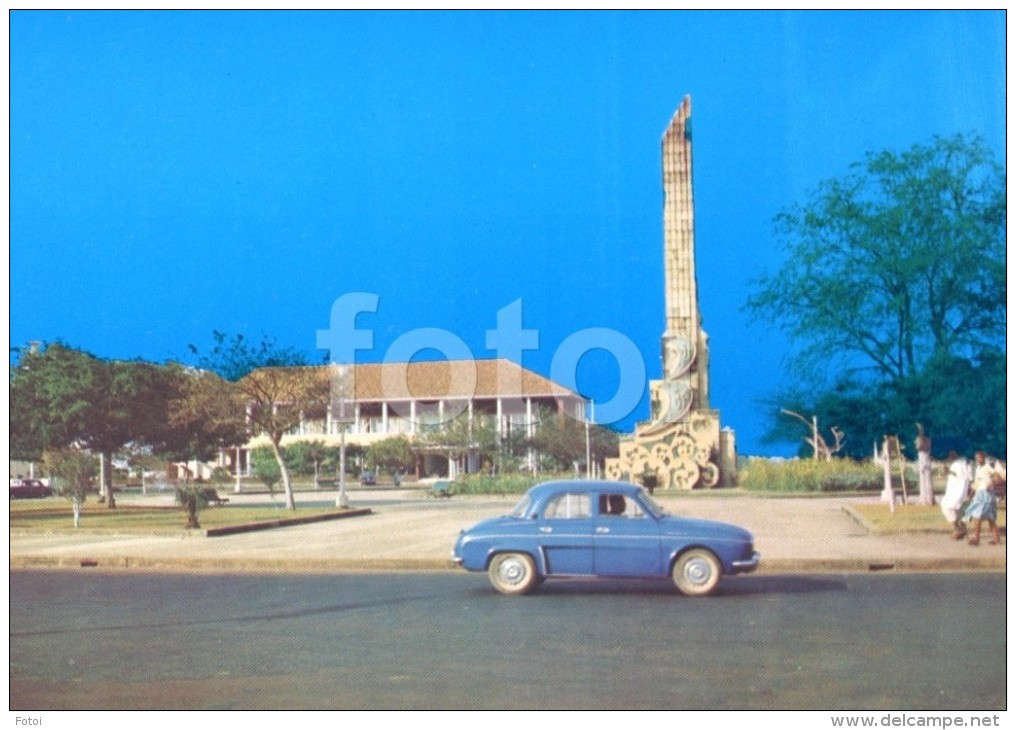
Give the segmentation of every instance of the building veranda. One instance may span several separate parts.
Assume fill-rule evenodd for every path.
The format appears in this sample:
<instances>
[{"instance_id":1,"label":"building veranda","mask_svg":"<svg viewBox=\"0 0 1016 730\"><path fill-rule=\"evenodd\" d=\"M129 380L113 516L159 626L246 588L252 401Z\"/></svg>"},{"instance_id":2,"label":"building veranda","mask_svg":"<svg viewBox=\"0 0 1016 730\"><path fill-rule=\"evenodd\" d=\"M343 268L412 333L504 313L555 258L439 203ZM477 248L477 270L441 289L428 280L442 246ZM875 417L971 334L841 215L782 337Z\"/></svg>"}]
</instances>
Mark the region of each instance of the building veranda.
<instances>
[{"instance_id":1,"label":"building veranda","mask_svg":"<svg viewBox=\"0 0 1016 730\"><path fill-rule=\"evenodd\" d=\"M583 396L507 359L452 360L317 366L308 381L306 368L288 369L321 390L313 408L300 410L296 426L281 440L284 448L303 442L319 442L328 447L337 447L342 443L360 453L385 438L404 437L413 445L415 477L455 477L491 467L483 461L482 434L496 438L499 443L529 443L543 420L586 422L589 402ZM256 433L245 446L221 451L217 465L238 477L253 477L251 450L270 445L267 436ZM522 454L522 468L536 470L540 456L530 447ZM440 436L454 430L459 437L453 446ZM290 408L292 404L276 403L273 408Z\"/></svg>"}]
</instances>

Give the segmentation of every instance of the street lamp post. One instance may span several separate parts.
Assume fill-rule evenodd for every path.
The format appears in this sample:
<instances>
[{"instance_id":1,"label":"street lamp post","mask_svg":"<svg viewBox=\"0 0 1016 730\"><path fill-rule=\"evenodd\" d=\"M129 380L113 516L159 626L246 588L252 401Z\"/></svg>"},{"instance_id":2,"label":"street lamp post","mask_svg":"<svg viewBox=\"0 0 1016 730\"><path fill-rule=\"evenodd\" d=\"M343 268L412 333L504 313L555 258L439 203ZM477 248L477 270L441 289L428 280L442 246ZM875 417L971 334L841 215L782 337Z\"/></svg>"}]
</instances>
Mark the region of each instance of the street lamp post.
<instances>
[{"instance_id":1,"label":"street lamp post","mask_svg":"<svg viewBox=\"0 0 1016 730\"><path fill-rule=\"evenodd\" d=\"M352 417L346 413L352 389L349 382L348 366L340 365L337 369L332 392L333 402L338 401L338 415L337 420L340 430L339 488L336 497L336 506L340 508L347 508L349 504L346 488L346 431Z\"/></svg>"},{"instance_id":2,"label":"street lamp post","mask_svg":"<svg viewBox=\"0 0 1016 730\"><path fill-rule=\"evenodd\" d=\"M346 428L345 424L341 424L340 439L339 481L339 487L336 499L336 506L340 508L347 508L349 504L345 488L346 467L345 462L346 451L345 434Z\"/></svg>"}]
</instances>

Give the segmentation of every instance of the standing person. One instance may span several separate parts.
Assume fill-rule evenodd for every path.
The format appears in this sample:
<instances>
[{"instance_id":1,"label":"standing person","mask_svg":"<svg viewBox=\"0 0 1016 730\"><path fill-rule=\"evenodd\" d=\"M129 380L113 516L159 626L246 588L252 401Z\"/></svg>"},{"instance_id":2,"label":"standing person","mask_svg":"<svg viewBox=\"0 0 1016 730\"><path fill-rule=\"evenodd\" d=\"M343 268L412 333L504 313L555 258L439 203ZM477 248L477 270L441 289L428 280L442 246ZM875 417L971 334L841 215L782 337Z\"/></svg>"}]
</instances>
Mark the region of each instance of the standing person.
<instances>
[{"instance_id":1,"label":"standing person","mask_svg":"<svg viewBox=\"0 0 1016 730\"><path fill-rule=\"evenodd\" d=\"M972 478L968 462L964 457L960 457L955 450L951 450L948 455L949 467L946 489L941 501L941 509L944 515L953 527L953 538L960 541L966 534L966 529L961 517L960 510L967 497Z\"/></svg>"},{"instance_id":2,"label":"standing person","mask_svg":"<svg viewBox=\"0 0 1016 730\"><path fill-rule=\"evenodd\" d=\"M963 517L974 522L974 536L969 540L969 544L974 546L979 545L982 521L987 521L992 533L990 544L997 545L1000 541L997 523L997 501L994 491L994 485L1000 476L994 465L988 462L986 452L980 450L975 454L974 491L974 496Z\"/></svg>"},{"instance_id":3,"label":"standing person","mask_svg":"<svg viewBox=\"0 0 1016 730\"><path fill-rule=\"evenodd\" d=\"M917 451L917 457L919 481L919 503L925 505L931 505L935 503L932 483L931 460L932 439L925 434L922 424L918 423L917 428L918 434L915 444Z\"/></svg>"}]
</instances>

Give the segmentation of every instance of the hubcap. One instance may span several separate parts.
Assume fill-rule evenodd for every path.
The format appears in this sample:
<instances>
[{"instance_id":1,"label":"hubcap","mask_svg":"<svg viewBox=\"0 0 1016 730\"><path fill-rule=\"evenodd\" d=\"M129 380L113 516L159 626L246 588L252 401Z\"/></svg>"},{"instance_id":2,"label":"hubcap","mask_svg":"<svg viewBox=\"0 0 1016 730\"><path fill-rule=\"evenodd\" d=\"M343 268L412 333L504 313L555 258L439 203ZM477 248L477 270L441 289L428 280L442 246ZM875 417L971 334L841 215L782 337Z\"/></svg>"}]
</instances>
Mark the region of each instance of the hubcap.
<instances>
[{"instance_id":1,"label":"hubcap","mask_svg":"<svg viewBox=\"0 0 1016 730\"><path fill-rule=\"evenodd\" d=\"M707 561L699 557L688 562L684 567L684 576L690 582L696 585L702 585L708 582L712 575L711 567Z\"/></svg>"},{"instance_id":2,"label":"hubcap","mask_svg":"<svg viewBox=\"0 0 1016 730\"><path fill-rule=\"evenodd\" d=\"M525 577L525 568L521 561L514 559L510 559L502 562L499 568L499 575L505 582L514 584L519 582Z\"/></svg>"}]
</instances>

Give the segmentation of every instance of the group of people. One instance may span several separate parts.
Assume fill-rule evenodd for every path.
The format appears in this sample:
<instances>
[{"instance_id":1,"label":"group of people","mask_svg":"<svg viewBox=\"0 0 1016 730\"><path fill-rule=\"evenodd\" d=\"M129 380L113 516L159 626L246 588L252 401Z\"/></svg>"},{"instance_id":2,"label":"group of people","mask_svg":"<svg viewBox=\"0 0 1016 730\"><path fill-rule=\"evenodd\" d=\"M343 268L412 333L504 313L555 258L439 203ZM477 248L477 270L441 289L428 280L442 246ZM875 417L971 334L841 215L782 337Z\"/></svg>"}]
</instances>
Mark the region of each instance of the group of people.
<instances>
[{"instance_id":1,"label":"group of people","mask_svg":"<svg viewBox=\"0 0 1016 730\"><path fill-rule=\"evenodd\" d=\"M945 493L940 503L943 514L953 527L953 538L959 540L967 537L968 531L965 521L971 521L973 533L967 542L975 546L980 544L982 522L987 521L992 537L989 543L996 546L1000 541L997 519L998 491L1004 488L1006 481L1005 465L997 460L989 458L984 451L977 451L972 467L967 459L952 451L949 455L949 470Z\"/></svg>"}]
</instances>

